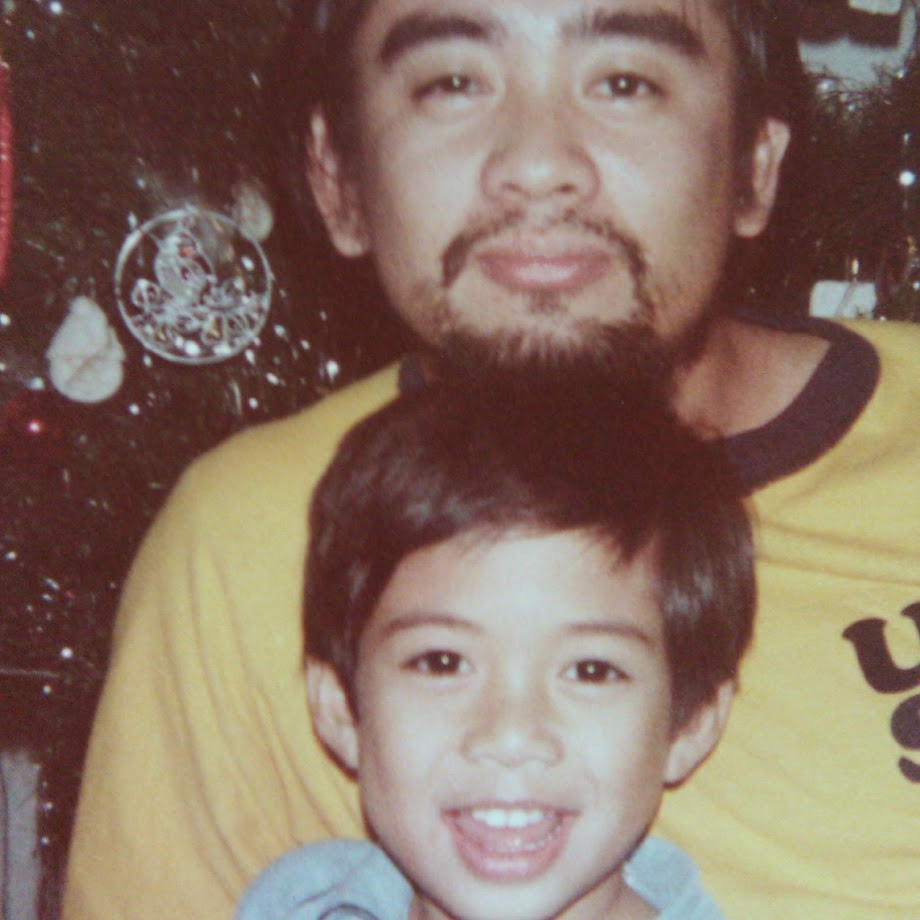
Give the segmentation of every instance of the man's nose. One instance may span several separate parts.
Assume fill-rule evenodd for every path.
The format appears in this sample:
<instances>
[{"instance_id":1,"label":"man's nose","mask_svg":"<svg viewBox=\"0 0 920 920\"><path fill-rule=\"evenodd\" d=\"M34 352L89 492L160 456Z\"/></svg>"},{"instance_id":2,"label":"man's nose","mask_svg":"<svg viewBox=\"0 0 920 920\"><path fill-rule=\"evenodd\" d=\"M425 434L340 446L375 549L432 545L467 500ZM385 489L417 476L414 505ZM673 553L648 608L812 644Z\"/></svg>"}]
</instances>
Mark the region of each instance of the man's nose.
<instances>
[{"instance_id":1,"label":"man's nose","mask_svg":"<svg viewBox=\"0 0 920 920\"><path fill-rule=\"evenodd\" d=\"M477 708L474 722L464 737L463 754L472 761L492 764L504 767L519 767L531 764L551 766L562 758L563 748L549 702L539 691L526 687L516 688L502 687L492 689Z\"/></svg>"},{"instance_id":2,"label":"man's nose","mask_svg":"<svg viewBox=\"0 0 920 920\"><path fill-rule=\"evenodd\" d=\"M544 94L536 94L533 98L519 91L510 95L502 111L492 150L483 167L482 182L485 195L507 206L554 205L567 208L591 198L599 189L599 178L595 163L580 141L576 125L577 116L563 98L555 101Z\"/></svg>"}]
</instances>

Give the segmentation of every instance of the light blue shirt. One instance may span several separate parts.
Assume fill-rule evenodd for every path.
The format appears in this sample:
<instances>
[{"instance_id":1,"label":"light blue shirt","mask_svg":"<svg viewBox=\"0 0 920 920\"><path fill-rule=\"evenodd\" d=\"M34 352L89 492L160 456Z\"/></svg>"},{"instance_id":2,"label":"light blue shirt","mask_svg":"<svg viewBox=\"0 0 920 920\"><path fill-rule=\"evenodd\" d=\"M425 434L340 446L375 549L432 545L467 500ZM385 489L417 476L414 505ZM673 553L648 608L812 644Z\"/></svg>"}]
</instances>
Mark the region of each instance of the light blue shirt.
<instances>
[{"instance_id":1,"label":"light blue shirt","mask_svg":"<svg viewBox=\"0 0 920 920\"><path fill-rule=\"evenodd\" d=\"M259 875L245 892L238 907L236 920L406 920L413 893L411 886L382 850L367 841L332 840L303 847L282 856ZM656 839L648 839L640 847L624 869L624 878L634 890L659 911L659 920L724 920L722 913L702 887L696 867L686 854L672 844Z\"/></svg>"}]
</instances>

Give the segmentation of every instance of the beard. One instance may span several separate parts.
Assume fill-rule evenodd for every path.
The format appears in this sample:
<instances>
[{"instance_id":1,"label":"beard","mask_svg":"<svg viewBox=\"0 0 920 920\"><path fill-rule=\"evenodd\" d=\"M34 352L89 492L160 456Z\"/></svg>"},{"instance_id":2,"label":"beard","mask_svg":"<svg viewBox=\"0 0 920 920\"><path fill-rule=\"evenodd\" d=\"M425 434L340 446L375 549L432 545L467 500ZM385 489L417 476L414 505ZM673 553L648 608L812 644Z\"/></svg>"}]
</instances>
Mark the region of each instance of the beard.
<instances>
[{"instance_id":1,"label":"beard","mask_svg":"<svg viewBox=\"0 0 920 920\"><path fill-rule=\"evenodd\" d=\"M552 390L605 390L628 401L638 397L669 403L676 362L672 353L647 326L636 322L611 325L592 320L581 320L563 337L534 335L531 331L505 330L485 336L468 330L456 330L446 335L440 344L436 364L438 375L446 379L476 381L488 378L500 392L547 389Z\"/></svg>"},{"instance_id":2,"label":"beard","mask_svg":"<svg viewBox=\"0 0 920 920\"><path fill-rule=\"evenodd\" d=\"M484 223L458 236L444 251L441 281L418 291L419 307L434 316L434 372L441 378L472 381L487 378L503 388L602 387L624 399L640 398L671 402L675 371L698 357L706 341L714 310L708 308L681 332L667 339L656 330L655 317L668 303L680 297L677 289L666 293L653 288L643 250L637 242L607 223L590 221L567 212L554 222L603 240L616 257L630 283L615 311L622 319L577 316L569 307L565 292L549 290L519 293L525 304L520 323L480 328L468 319L462 303L455 299L452 288L477 244L523 222L521 214L511 213L498 220Z\"/></svg>"}]
</instances>

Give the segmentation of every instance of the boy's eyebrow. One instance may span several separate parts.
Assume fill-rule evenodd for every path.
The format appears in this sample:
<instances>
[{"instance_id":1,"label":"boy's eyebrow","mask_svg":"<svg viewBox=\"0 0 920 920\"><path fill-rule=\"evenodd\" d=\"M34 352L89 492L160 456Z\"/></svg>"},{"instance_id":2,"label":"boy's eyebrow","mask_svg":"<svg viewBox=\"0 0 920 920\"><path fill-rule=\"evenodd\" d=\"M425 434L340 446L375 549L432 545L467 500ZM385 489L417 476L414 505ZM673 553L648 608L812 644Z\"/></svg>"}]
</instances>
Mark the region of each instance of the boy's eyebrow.
<instances>
[{"instance_id":1,"label":"boy's eyebrow","mask_svg":"<svg viewBox=\"0 0 920 920\"><path fill-rule=\"evenodd\" d=\"M647 12L597 9L592 13L586 12L563 26L563 36L570 41L587 41L592 39L621 37L640 39L666 46L689 58L702 58L705 54L705 46L700 34L689 25L686 19L673 12L661 9Z\"/></svg>"},{"instance_id":2,"label":"boy's eyebrow","mask_svg":"<svg viewBox=\"0 0 920 920\"><path fill-rule=\"evenodd\" d=\"M608 621L588 621L572 623L566 627L568 632L578 635L607 635L635 640L649 647L655 647L656 640L652 633L638 625L630 622Z\"/></svg>"},{"instance_id":3,"label":"boy's eyebrow","mask_svg":"<svg viewBox=\"0 0 920 920\"><path fill-rule=\"evenodd\" d=\"M380 632L380 638L387 638L402 631L429 626L447 627L472 632L481 632L482 630L478 625L460 617L444 612L422 610L417 612L402 614L394 617L383 626Z\"/></svg>"},{"instance_id":4,"label":"boy's eyebrow","mask_svg":"<svg viewBox=\"0 0 920 920\"><path fill-rule=\"evenodd\" d=\"M420 11L406 16L396 21L387 32L382 43L378 57L383 67L389 67L396 59L421 45L429 43L454 39L464 39L495 44L506 35L506 30L496 19L486 16L473 17L456 13L439 13L428 11Z\"/></svg>"},{"instance_id":5,"label":"boy's eyebrow","mask_svg":"<svg viewBox=\"0 0 920 920\"><path fill-rule=\"evenodd\" d=\"M404 631L431 626L458 629L472 633L480 633L484 630L477 624L445 612L427 611L420 611L395 616L384 625L380 632L380 638L385 639ZM630 622L608 621L586 621L567 624L564 631L576 635L602 635L630 639L652 648L656 645L656 639L652 634L638 625Z\"/></svg>"}]
</instances>

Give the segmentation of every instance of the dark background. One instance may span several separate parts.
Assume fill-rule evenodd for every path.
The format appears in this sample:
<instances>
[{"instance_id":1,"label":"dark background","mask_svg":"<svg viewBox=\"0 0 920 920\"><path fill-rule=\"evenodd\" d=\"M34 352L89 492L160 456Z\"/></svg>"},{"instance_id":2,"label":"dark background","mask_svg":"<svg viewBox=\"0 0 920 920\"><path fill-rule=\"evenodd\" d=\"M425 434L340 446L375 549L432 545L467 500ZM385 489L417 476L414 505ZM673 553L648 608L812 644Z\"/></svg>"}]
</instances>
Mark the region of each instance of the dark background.
<instances>
[{"instance_id":1,"label":"dark background","mask_svg":"<svg viewBox=\"0 0 920 920\"><path fill-rule=\"evenodd\" d=\"M323 239L292 238L297 231L273 187L265 99L271 60L289 9L286 0L158 0L150 4L131 0L18 0L3 3L1 55L8 65L9 106L14 128L14 227L5 280L0 291L0 746L26 746L42 765L40 847L49 878L55 879L64 859L88 727L106 665L114 610L124 573L142 535L181 469L195 456L242 427L291 412L380 363L394 350L366 303L341 304L341 286L325 270ZM244 354L216 365L182 366L150 354L126 329L117 308L113 277L121 244L136 225L187 203L228 214L239 181L258 182L275 216L275 228L263 245L274 276L273 303L260 339ZM51 386L45 354L74 297L89 296L104 310L126 354L124 383L112 398L92 406L68 400ZM54 885L45 894L44 914L54 915Z\"/></svg>"}]
</instances>

